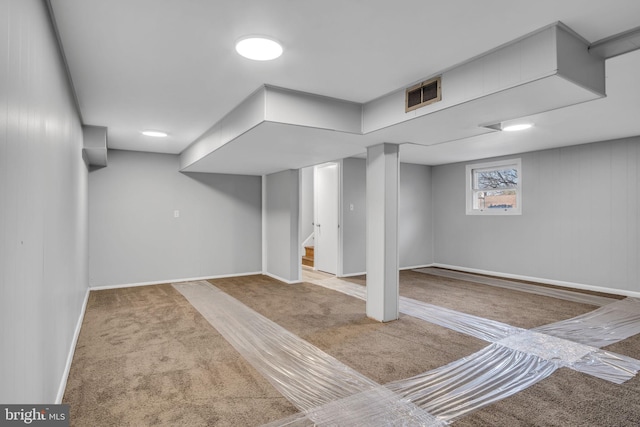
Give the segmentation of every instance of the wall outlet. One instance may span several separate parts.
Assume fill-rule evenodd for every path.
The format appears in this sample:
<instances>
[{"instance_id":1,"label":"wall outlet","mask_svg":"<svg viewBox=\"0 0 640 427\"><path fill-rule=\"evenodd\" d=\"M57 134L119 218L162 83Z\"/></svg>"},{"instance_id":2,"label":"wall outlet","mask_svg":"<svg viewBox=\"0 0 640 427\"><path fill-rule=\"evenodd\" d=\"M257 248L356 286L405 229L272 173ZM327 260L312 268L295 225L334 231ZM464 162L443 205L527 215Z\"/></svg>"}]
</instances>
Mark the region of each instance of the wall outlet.
<instances>
[{"instance_id":1,"label":"wall outlet","mask_svg":"<svg viewBox=\"0 0 640 427\"><path fill-rule=\"evenodd\" d=\"M180 215L180 211L178 210L174 210L174 218L178 218Z\"/></svg>"}]
</instances>

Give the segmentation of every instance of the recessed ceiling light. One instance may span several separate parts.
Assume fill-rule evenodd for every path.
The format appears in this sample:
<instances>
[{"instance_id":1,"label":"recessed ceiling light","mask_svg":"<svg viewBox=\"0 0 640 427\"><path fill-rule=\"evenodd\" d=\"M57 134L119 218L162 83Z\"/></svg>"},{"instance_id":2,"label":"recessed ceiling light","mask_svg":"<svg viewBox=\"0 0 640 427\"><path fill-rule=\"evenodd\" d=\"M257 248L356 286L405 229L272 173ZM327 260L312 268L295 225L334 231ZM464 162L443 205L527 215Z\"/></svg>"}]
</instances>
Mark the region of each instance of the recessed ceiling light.
<instances>
[{"instance_id":1,"label":"recessed ceiling light","mask_svg":"<svg viewBox=\"0 0 640 427\"><path fill-rule=\"evenodd\" d=\"M146 130L141 132L143 135L153 137L167 137L168 135L166 132L150 130Z\"/></svg>"},{"instance_id":2,"label":"recessed ceiling light","mask_svg":"<svg viewBox=\"0 0 640 427\"><path fill-rule=\"evenodd\" d=\"M276 40L261 36L251 36L240 39L236 44L236 51L242 56L249 59L260 61L272 60L278 58L283 52L282 46Z\"/></svg>"},{"instance_id":3,"label":"recessed ceiling light","mask_svg":"<svg viewBox=\"0 0 640 427\"><path fill-rule=\"evenodd\" d=\"M519 131L528 129L532 127L532 124L516 124L512 125L506 126L501 129L504 131Z\"/></svg>"}]
</instances>

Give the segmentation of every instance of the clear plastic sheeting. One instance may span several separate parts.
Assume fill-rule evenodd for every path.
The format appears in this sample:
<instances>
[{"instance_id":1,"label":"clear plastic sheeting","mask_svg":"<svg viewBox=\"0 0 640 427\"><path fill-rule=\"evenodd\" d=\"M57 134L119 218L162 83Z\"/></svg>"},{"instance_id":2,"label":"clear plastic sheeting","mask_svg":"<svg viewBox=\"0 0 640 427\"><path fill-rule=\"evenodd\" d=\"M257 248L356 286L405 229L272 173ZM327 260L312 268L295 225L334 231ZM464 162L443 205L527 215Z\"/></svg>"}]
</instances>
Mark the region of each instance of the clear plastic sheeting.
<instances>
[{"instance_id":1,"label":"clear plastic sheeting","mask_svg":"<svg viewBox=\"0 0 640 427\"><path fill-rule=\"evenodd\" d=\"M540 295L552 297L559 299L598 306L602 306L616 301L616 299L607 297L576 292L560 289L551 288L489 277L476 275L468 273L461 272L428 267L414 270L412 271L443 277L458 279L482 284L525 292Z\"/></svg>"},{"instance_id":2,"label":"clear plastic sheeting","mask_svg":"<svg viewBox=\"0 0 640 427\"><path fill-rule=\"evenodd\" d=\"M597 348L533 331L525 331L517 335L513 335L499 341L498 344L519 351L537 356L554 364L559 367L566 367L609 381L620 384L632 378L640 369L640 361L624 356L609 352L602 351Z\"/></svg>"},{"instance_id":3,"label":"clear plastic sheeting","mask_svg":"<svg viewBox=\"0 0 640 427\"><path fill-rule=\"evenodd\" d=\"M569 341L528 330L519 334L511 336L499 341L498 344L520 351L532 354L555 363L560 367L570 366L592 351L598 349Z\"/></svg>"},{"instance_id":4,"label":"clear plastic sheeting","mask_svg":"<svg viewBox=\"0 0 640 427\"><path fill-rule=\"evenodd\" d=\"M400 312L425 321L435 324L490 342L495 342L512 335L522 333L524 329L516 327L496 321L436 306L416 300L404 297L400 297L399 306Z\"/></svg>"},{"instance_id":5,"label":"clear plastic sheeting","mask_svg":"<svg viewBox=\"0 0 640 427\"><path fill-rule=\"evenodd\" d=\"M517 334L525 330L510 325L426 303L421 301L401 296L399 300L399 312L413 317L490 342L494 342L513 334ZM366 301L366 287L339 279L331 278L311 281L311 283L349 295Z\"/></svg>"},{"instance_id":6,"label":"clear plastic sheeting","mask_svg":"<svg viewBox=\"0 0 640 427\"><path fill-rule=\"evenodd\" d=\"M260 372L286 397L298 408L305 410L375 387L379 385L303 340L206 282L193 282L173 285L233 346L236 350Z\"/></svg>"},{"instance_id":7,"label":"clear plastic sheeting","mask_svg":"<svg viewBox=\"0 0 640 427\"><path fill-rule=\"evenodd\" d=\"M324 279L312 280L308 282L314 284L324 287L328 289L334 290L353 297L366 301L366 287L350 282L336 278L332 278L328 279Z\"/></svg>"},{"instance_id":8,"label":"clear plastic sheeting","mask_svg":"<svg viewBox=\"0 0 640 427\"><path fill-rule=\"evenodd\" d=\"M407 379L396 381L385 385L383 389L370 392L381 392L380 400L384 402L384 396L387 392L394 396L401 396L436 417L446 425L473 411L503 399L521 391L551 375L558 368L555 364L532 355L494 344L478 352L444 366ZM300 414L267 425L268 427L277 426L305 427L311 425ZM354 407L358 407L361 396L354 396L331 404L336 409L332 412L337 414ZM343 424L334 420L326 420L330 425L369 425L377 418L365 419L353 417L353 423Z\"/></svg>"},{"instance_id":9,"label":"clear plastic sheeting","mask_svg":"<svg viewBox=\"0 0 640 427\"><path fill-rule=\"evenodd\" d=\"M514 350L497 344L493 344L469 356L444 366L408 379L393 382L386 385L388 389L408 399L431 414L448 423L473 411L508 397L527 388L552 374L558 368L555 364L534 355Z\"/></svg>"},{"instance_id":10,"label":"clear plastic sheeting","mask_svg":"<svg viewBox=\"0 0 640 427\"><path fill-rule=\"evenodd\" d=\"M340 426L360 425L377 426L443 426L471 412L515 394L546 378L560 367L566 367L617 383L622 383L635 375L640 369L640 361L596 348L603 343L610 344L640 332L640 299L629 299L613 303L585 315L531 330L527 330L401 297L400 312L488 341L493 343L480 351L447 365L404 380L399 380L383 386L376 383L234 299L207 282L201 281L173 285L220 333L240 354L301 412L268 425L296 427L335 425ZM366 287L337 279L311 281L311 282L366 300Z\"/></svg>"},{"instance_id":11,"label":"clear plastic sheeting","mask_svg":"<svg viewBox=\"0 0 640 427\"><path fill-rule=\"evenodd\" d=\"M311 344L305 341L206 282L202 281L173 285L234 348L287 399L306 414L307 418L319 425L349 425L352 419L363 420L370 416L370 425L400 425L431 426L443 425L440 421L405 399L400 398ZM346 402L344 408L338 406L340 401ZM302 421L295 418L294 422Z\"/></svg>"},{"instance_id":12,"label":"clear plastic sheeting","mask_svg":"<svg viewBox=\"0 0 640 427\"><path fill-rule=\"evenodd\" d=\"M632 358L598 350L604 344L611 344L640 332L640 300L631 298L615 302L584 315L549 325L539 327L529 331L506 324L433 305L401 296L399 302L399 312L487 341L536 356L555 364L559 367L566 367L616 383L621 383L630 379L640 371L640 361ZM338 279L312 281L313 283L363 299L367 298L365 287Z\"/></svg>"},{"instance_id":13,"label":"clear plastic sheeting","mask_svg":"<svg viewBox=\"0 0 640 427\"><path fill-rule=\"evenodd\" d=\"M640 361L629 357L598 349L586 355L580 360L571 365L571 369L594 376L618 384L622 384L635 376L640 369Z\"/></svg>"},{"instance_id":14,"label":"clear plastic sheeting","mask_svg":"<svg viewBox=\"0 0 640 427\"><path fill-rule=\"evenodd\" d=\"M640 333L640 298L625 298L580 316L535 328L534 330L538 332L596 347L603 347L620 341Z\"/></svg>"},{"instance_id":15,"label":"clear plastic sheeting","mask_svg":"<svg viewBox=\"0 0 640 427\"><path fill-rule=\"evenodd\" d=\"M427 414L424 410L410 403L408 399L402 399L395 393L383 386L378 387L340 400L334 401L311 410L305 414L301 413L261 426L264 427L308 427L320 425L325 426L406 426L446 426L446 422Z\"/></svg>"},{"instance_id":16,"label":"clear plastic sheeting","mask_svg":"<svg viewBox=\"0 0 640 427\"><path fill-rule=\"evenodd\" d=\"M311 410L307 411L307 417L315 421L318 425L329 426L408 426L445 426L445 423L412 403L408 398L401 399L399 395L382 386L342 399L334 401Z\"/></svg>"},{"instance_id":17,"label":"clear plastic sheeting","mask_svg":"<svg viewBox=\"0 0 640 427\"><path fill-rule=\"evenodd\" d=\"M476 410L511 396L548 377L563 364L554 359L553 353L546 354L551 360L495 343L478 352L447 365L404 380L395 381L384 386L388 390L408 400L442 421L448 424ZM585 356L581 356L582 351L567 351L563 357L570 360L576 370L583 372L580 368L593 363L604 364L615 361L617 373L626 358L633 364L636 360L612 355L610 360L606 354L594 354L601 351L596 349ZM354 396L331 404L337 414L346 411L354 414L353 425L371 425L369 420L360 419L358 414L349 408L358 406L359 396ZM267 425L300 427L313 425L299 415ZM589 366L587 373L592 374L594 366ZM616 381L614 377L605 379L618 383L624 381ZM335 420L325 419L331 425ZM340 421L346 421L348 417L343 417ZM335 423L335 425L352 425L348 424ZM601 372L607 372L605 367ZM518 339L511 342L517 343Z\"/></svg>"}]
</instances>

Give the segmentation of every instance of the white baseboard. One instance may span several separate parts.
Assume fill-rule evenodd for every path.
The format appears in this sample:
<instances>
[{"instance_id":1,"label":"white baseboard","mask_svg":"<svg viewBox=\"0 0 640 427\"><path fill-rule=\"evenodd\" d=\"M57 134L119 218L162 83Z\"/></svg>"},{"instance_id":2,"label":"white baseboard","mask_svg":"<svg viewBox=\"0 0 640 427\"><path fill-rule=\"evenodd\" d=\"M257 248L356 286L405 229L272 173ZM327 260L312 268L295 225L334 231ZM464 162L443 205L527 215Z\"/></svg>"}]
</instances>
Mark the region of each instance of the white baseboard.
<instances>
[{"instance_id":1,"label":"white baseboard","mask_svg":"<svg viewBox=\"0 0 640 427\"><path fill-rule=\"evenodd\" d=\"M399 270L411 270L420 268L424 268L436 266L433 264L423 264L425 265L420 265L404 267L400 267ZM343 274L336 277L351 277L355 276L366 275L366 271L362 271L362 272L351 273Z\"/></svg>"},{"instance_id":2,"label":"white baseboard","mask_svg":"<svg viewBox=\"0 0 640 427\"><path fill-rule=\"evenodd\" d=\"M91 288L87 288L81 310L70 346L65 366L56 398L55 404L61 404L66 388L67 382L77 343L84 318Z\"/></svg>"},{"instance_id":3,"label":"white baseboard","mask_svg":"<svg viewBox=\"0 0 640 427\"><path fill-rule=\"evenodd\" d=\"M400 270L411 270L415 269L422 268L434 267L436 265L432 263L430 264L421 265L405 267L401 267Z\"/></svg>"},{"instance_id":4,"label":"white baseboard","mask_svg":"<svg viewBox=\"0 0 640 427\"><path fill-rule=\"evenodd\" d=\"M362 272L351 273L343 274L336 277L352 277L357 276L366 275L366 272L364 271Z\"/></svg>"},{"instance_id":5,"label":"white baseboard","mask_svg":"<svg viewBox=\"0 0 640 427\"><path fill-rule=\"evenodd\" d=\"M438 263L435 263L430 266L435 267L448 269L471 273L481 274L486 275L511 279L523 280L527 281L564 287L612 294L633 297L640 297L640 292L631 291L620 289L570 282L514 274L504 273L450 265Z\"/></svg>"},{"instance_id":6,"label":"white baseboard","mask_svg":"<svg viewBox=\"0 0 640 427\"><path fill-rule=\"evenodd\" d=\"M263 272L258 271L256 272L236 273L223 275L200 277L188 278L174 279L170 279L161 281L145 282L125 284L91 286L89 290L103 290L133 287L145 286L174 283L194 281L204 280L223 279L221 278L239 277L253 275L259 275Z\"/></svg>"},{"instance_id":7,"label":"white baseboard","mask_svg":"<svg viewBox=\"0 0 640 427\"><path fill-rule=\"evenodd\" d=\"M296 284L303 283L303 281L301 280L297 280L291 281L283 278L274 274L266 272L260 272L262 273L258 273L272 278L279 281L283 282L287 284Z\"/></svg>"}]
</instances>

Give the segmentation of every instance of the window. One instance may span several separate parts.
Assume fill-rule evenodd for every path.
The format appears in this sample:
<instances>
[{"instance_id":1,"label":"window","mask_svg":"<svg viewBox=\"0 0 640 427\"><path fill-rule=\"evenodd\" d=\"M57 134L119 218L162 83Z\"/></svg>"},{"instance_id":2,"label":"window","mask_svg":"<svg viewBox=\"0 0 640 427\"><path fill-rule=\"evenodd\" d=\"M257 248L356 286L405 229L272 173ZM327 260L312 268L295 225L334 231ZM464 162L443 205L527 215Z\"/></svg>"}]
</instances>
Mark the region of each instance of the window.
<instances>
[{"instance_id":1,"label":"window","mask_svg":"<svg viewBox=\"0 0 640 427\"><path fill-rule=\"evenodd\" d=\"M522 176L520 159L509 160L478 164L466 165L466 215L521 215L521 190Z\"/></svg>"}]
</instances>

